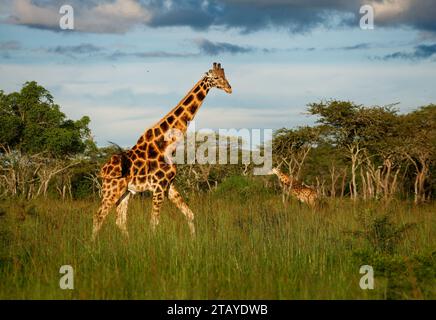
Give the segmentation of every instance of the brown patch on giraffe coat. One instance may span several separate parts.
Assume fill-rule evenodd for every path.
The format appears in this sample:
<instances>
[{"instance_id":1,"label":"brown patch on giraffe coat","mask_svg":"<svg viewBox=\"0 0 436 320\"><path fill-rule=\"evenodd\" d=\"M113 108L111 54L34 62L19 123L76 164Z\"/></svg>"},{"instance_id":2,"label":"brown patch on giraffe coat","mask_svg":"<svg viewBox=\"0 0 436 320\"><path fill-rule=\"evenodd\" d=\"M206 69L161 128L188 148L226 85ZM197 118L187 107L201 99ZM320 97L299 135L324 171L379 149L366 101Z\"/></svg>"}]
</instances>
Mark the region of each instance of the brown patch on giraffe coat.
<instances>
[{"instance_id":1,"label":"brown patch on giraffe coat","mask_svg":"<svg viewBox=\"0 0 436 320\"><path fill-rule=\"evenodd\" d=\"M164 154L160 154L158 158L157 159L161 167L165 165L166 165L165 155Z\"/></svg>"},{"instance_id":2,"label":"brown patch on giraffe coat","mask_svg":"<svg viewBox=\"0 0 436 320\"><path fill-rule=\"evenodd\" d=\"M184 101L183 104L186 106L190 104L194 98L194 97L193 95L189 95ZM178 115L177 112L176 115Z\"/></svg>"},{"instance_id":3,"label":"brown patch on giraffe coat","mask_svg":"<svg viewBox=\"0 0 436 320\"><path fill-rule=\"evenodd\" d=\"M142 159L138 159L134 161L134 166L137 168L141 167L144 163L145 165L145 160Z\"/></svg>"},{"instance_id":4,"label":"brown patch on giraffe coat","mask_svg":"<svg viewBox=\"0 0 436 320\"><path fill-rule=\"evenodd\" d=\"M161 131L159 127L155 127L154 130L154 135L156 138L161 135Z\"/></svg>"},{"instance_id":5,"label":"brown patch on giraffe coat","mask_svg":"<svg viewBox=\"0 0 436 320\"><path fill-rule=\"evenodd\" d=\"M201 91L196 94L198 95L196 95L198 100L201 101L205 98L205 96L204 92Z\"/></svg>"},{"instance_id":6,"label":"brown patch on giraffe coat","mask_svg":"<svg viewBox=\"0 0 436 320\"><path fill-rule=\"evenodd\" d=\"M141 150L137 150L136 153L137 157L143 159L145 159L146 156L146 152Z\"/></svg>"},{"instance_id":7,"label":"brown patch on giraffe coat","mask_svg":"<svg viewBox=\"0 0 436 320\"><path fill-rule=\"evenodd\" d=\"M165 121L163 121L160 125L161 128L163 132L166 132L168 130L169 126L167 122Z\"/></svg>"},{"instance_id":8,"label":"brown patch on giraffe coat","mask_svg":"<svg viewBox=\"0 0 436 320\"><path fill-rule=\"evenodd\" d=\"M160 181L159 184L164 190L165 190L169 183L169 181L164 179Z\"/></svg>"},{"instance_id":9,"label":"brown patch on giraffe coat","mask_svg":"<svg viewBox=\"0 0 436 320\"><path fill-rule=\"evenodd\" d=\"M167 119L167 120L170 125L173 124L173 123L175 119L176 118L172 115L170 115Z\"/></svg>"},{"instance_id":10,"label":"brown patch on giraffe coat","mask_svg":"<svg viewBox=\"0 0 436 320\"><path fill-rule=\"evenodd\" d=\"M165 174L162 170L158 170L155 174L155 175L157 178L162 179L165 175Z\"/></svg>"},{"instance_id":11,"label":"brown patch on giraffe coat","mask_svg":"<svg viewBox=\"0 0 436 320\"><path fill-rule=\"evenodd\" d=\"M146 151L148 144L146 141L145 143L144 143L140 145L139 145L137 149L144 152Z\"/></svg>"},{"instance_id":12,"label":"brown patch on giraffe coat","mask_svg":"<svg viewBox=\"0 0 436 320\"><path fill-rule=\"evenodd\" d=\"M180 106L175 110L174 114L177 116L178 116L183 113L184 109L182 106Z\"/></svg>"},{"instance_id":13,"label":"brown patch on giraffe coat","mask_svg":"<svg viewBox=\"0 0 436 320\"><path fill-rule=\"evenodd\" d=\"M175 176L175 172L173 171L169 171L168 173L167 171L166 177L167 175L167 179L171 181Z\"/></svg>"},{"instance_id":14,"label":"brown patch on giraffe coat","mask_svg":"<svg viewBox=\"0 0 436 320\"><path fill-rule=\"evenodd\" d=\"M153 159L155 159L158 155L158 151L154 144L152 143L150 143L148 147L148 158Z\"/></svg>"},{"instance_id":15,"label":"brown patch on giraffe coat","mask_svg":"<svg viewBox=\"0 0 436 320\"><path fill-rule=\"evenodd\" d=\"M148 162L148 173L152 173L158 168L158 164L157 160L152 160Z\"/></svg>"},{"instance_id":16,"label":"brown patch on giraffe coat","mask_svg":"<svg viewBox=\"0 0 436 320\"><path fill-rule=\"evenodd\" d=\"M198 104L196 103L194 103L190 105L188 109L191 114L194 115L198 108Z\"/></svg>"},{"instance_id":17,"label":"brown patch on giraffe coat","mask_svg":"<svg viewBox=\"0 0 436 320\"><path fill-rule=\"evenodd\" d=\"M146 167L144 164L144 167L143 165L138 173L139 176L145 176L146 174Z\"/></svg>"},{"instance_id":18,"label":"brown patch on giraffe coat","mask_svg":"<svg viewBox=\"0 0 436 320\"><path fill-rule=\"evenodd\" d=\"M145 138L148 142L149 141L153 138L153 131L154 130L150 129L145 133Z\"/></svg>"}]
</instances>

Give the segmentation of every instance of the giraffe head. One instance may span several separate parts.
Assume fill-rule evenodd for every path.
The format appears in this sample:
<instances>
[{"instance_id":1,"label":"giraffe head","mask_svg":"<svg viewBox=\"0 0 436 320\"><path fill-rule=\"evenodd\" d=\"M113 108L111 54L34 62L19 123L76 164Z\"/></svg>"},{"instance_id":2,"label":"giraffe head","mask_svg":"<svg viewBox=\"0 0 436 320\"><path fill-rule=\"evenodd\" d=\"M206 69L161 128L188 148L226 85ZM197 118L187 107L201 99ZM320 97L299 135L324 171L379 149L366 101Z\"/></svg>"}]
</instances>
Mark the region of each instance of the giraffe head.
<instances>
[{"instance_id":1,"label":"giraffe head","mask_svg":"<svg viewBox=\"0 0 436 320\"><path fill-rule=\"evenodd\" d=\"M268 173L271 174L276 174L276 175L280 174L280 170L276 167L275 167Z\"/></svg>"},{"instance_id":2,"label":"giraffe head","mask_svg":"<svg viewBox=\"0 0 436 320\"><path fill-rule=\"evenodd\" d=\"M230 85L225 76L224 69L222 68L220 63L216 63L214 61L213 65L213 68L209 70L206 74L207 77L211 86L223 90L228 93L232 93L232 89Z\"/></svg>"}]
</instances>

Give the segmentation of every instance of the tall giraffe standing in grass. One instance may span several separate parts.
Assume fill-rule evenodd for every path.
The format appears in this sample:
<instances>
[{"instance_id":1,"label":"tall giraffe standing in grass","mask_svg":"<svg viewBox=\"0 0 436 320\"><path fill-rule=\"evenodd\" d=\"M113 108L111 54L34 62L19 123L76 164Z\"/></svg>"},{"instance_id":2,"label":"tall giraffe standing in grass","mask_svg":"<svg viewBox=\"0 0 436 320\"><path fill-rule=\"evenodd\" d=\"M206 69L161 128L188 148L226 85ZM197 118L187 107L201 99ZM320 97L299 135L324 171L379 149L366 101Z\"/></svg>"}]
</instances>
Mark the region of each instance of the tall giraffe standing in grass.
<instances>
[{"instance_id":1,"label":"tall giraffe standing in grass","mask_svg":"<svg viewBox=\"0 0 436 320\"><path fill-rule=\"evenodd\" d=\"M312 208L315 208L318 199L318 195L314 187L306 186L304 185L291 176L286 175L277 168L273 168L271 172L272 174L276 174L278 176L279 180L282 184L284 189L290 194L296 197L300 202L305 203Z\"/></svg>"},{"instance_id":2,"label":"tall giraffe standing in grass","mask_svg":"<svg viewBox=\"0 0 436 320\"><path fill-rule=\"evenodd\" d=\"M179 208L187 219L191 234L195 236L194 215L174 186L173 181L176 175L176 165L171 162L169 158L175 150L178 142L186 131L190 121L193 119L211 88L221 89L230 94L232 89L225 76L224 70L220 64L214 63L212 68L200 79L188 93L171 111L152 127L146 130L136 143L130 150L121 152L112 156L108 162L103 166L100 172L102 179L102 201L99 210L95 213L93 221L93 239L95 239L112 206L116 205L116 223L124 235L128 238L127 223L127 211L130 195L148 190L152 192L152 201L151 226L154 231L159 222L160 210L165 196Z\"/></svg>"}]
</instances>

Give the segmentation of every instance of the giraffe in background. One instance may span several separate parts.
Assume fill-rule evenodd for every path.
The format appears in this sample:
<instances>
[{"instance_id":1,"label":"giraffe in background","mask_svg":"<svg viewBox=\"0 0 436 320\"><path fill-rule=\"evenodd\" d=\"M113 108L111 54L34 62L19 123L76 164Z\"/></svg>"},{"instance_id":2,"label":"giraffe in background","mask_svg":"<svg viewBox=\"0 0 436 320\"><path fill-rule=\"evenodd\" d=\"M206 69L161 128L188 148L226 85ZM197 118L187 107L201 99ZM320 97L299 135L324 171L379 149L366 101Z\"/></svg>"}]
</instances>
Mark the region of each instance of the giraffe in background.
<instances>
[{"instance_id":1,"label":"giraffe in background","mask_svg":"<svg viewBox=\"0 0 436 320\"><path fill-rule=\"evenodd\" d=\"M296 179L291 176L287 175L282 172L276 167L272 169L271 174L277 175L284 189L291 195L295 196L300 202L305 203L311 208L315 208L316 204L317 204L318 196L317 192L314 188L310 186L306 186L301 183Z\"/></svg>"},{"instance_id":2,"label":"giraffe in background","mask_svg":"<svg viewBox=\"0 0 436 320\"><path fill-rule=\"evenodd\" d=\"M173 181L176 175L176 166L168 158L174 153L177 144L187 130L189 123L198 111L210 89L215 87L228 93L232 93L232 89L225 76L224 70L220 64L214 63L212 68L201 78L181 101L165 116L153 126L145 131L134 146L129 150L120 152L112 156L106 164L101 168L100 175L102 179L102 199L100 208L95 214L93 220L93 239L95 239L112 206L116 206L116 223L124 235L128 238L127 223L127 214L128 202L131 195L137 192L152 191L152 201L151 226L153 231L158 224L161 206L166 196L180 209L187 219L191 234L195 236L194 215L174 186Z\"/></svg>"}]
</instances>

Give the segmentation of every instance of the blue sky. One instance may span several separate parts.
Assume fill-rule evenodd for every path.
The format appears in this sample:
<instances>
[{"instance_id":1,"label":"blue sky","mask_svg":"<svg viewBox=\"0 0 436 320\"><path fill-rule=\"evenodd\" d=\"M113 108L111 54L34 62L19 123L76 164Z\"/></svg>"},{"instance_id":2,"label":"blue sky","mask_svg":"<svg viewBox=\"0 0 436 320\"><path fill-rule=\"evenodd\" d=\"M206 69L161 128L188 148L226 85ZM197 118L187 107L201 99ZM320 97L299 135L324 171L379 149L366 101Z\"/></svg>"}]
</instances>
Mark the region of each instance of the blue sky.
<instances>
[{"instance_id":1,"label":"blue sky","mask_svg":"<svg viewBox=\"0 0 436 320\"><path fill-rule=\"evenodd\" d=\"M101 146L112 140L124 146L132 145L141 133L174 106L211 65L215 61L221 62L233 89L232 96L216 90L210 93L196 118L196 128L268 128L293 127L313 123L315 119L305 114L307 104L325 99L343 99L366 105L384 105L395 103L404 112L436 101L436 4L430 0L291 0L155 1L115 0L111 1L5 0L0 6L0 88L6 92L19 90L25 81L35 80L50 91L67 116L76 119L84 115L90 115L93 134ZM370 3L375 9L375 30L359 29L359 6ZM66 3L71 4L75 14L75 30L59 30L59 8Z\"/></svg>"}]
</instances>

